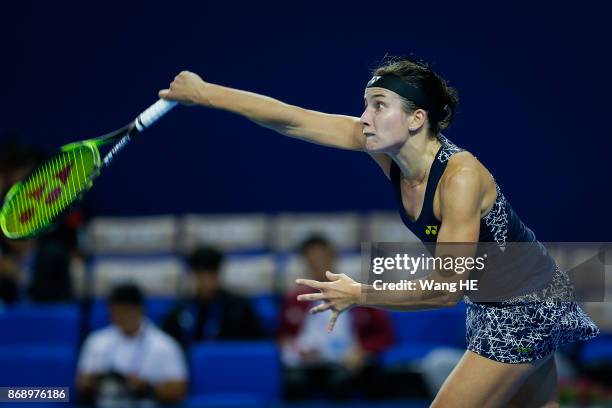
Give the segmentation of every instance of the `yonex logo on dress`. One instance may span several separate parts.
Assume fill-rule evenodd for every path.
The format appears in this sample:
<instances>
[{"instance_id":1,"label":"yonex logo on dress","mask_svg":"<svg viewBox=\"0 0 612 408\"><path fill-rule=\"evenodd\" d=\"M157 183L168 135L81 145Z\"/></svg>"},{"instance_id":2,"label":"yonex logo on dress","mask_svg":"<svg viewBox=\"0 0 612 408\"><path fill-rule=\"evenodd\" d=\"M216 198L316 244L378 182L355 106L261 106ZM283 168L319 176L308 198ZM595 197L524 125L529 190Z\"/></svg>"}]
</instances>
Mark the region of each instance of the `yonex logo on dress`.
<instances>
[{"instance_id":1,"label":"yonex logo on dress","mask_svg":"<svg viewBox=\"0 0 612 408\"><path fill-rule=\"evenodd\" d=\"M436 225L428 225L427 227L426 225L425 233L428 235L437 235L438 226Z\"/></svg>"},{"instance_id":2,"label":"yonex logo on dress","mask_svg":"<svg viewBox=\"0 0 612 408\"><path fill-rule=\"evenodd\" d=\"M532 349L531 347L518 347L517 350L517 352L522 353L529 353L533 350Z\"/></svg>"}]
</instances>

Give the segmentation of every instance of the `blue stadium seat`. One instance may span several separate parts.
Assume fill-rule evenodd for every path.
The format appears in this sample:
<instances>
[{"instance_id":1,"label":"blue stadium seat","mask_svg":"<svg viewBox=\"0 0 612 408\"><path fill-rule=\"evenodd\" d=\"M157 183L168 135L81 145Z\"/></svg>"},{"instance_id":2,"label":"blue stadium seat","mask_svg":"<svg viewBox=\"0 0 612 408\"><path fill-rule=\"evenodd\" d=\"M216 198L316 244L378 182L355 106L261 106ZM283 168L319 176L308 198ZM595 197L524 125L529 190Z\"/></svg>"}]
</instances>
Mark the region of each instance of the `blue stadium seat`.
<instances>
[{"instance_id":1,"label":"blue stadium seat","mask_svg":"<svg viewBox=\"0 0 612 408\"><path fill-rule=\"evenodd\" d=\"M251 301L253 307L259 318L261 323L268 334L273 336L277 333L279 315L280 301L279 296L275 294L265 294L261 295L252 296Z\"/></svg>"},{"instance_id":2,"label":"blue stadium seat","mask_svg":"<svg viewBox=\"0 0 612 408\"><path fill-rule=\"evenodd\" d=\"M173 297L172 298L164 297L153 297L146 300L146 314L151 320L157 324L160 324L166 317L176 303L177 299Z\"/></svg>"},{"instance_id":3,"label":"blue stadium seat","mask_svg":"<svg viewBox=\"0 0 612 408\"><path fill-rule=\"evenodd\" d=\"M42 408L40 407L49 408L71 408L75 405L69 403L61 402L54 403L46 402L33 402L29 403L23 402L17 402L13 403L7 402L2 402L2 408ZM69 394L72 395L74 394Z\"/></svg>"},{"instance_id":4,"label":"blue stadium seat","mask_svg":"<svg viewBox=\"0 0 612 408\"><path fill-rule=\"evenodd\" d=\"M108 325L109 323L109 318L105 299L96 299L91 303L91 307L89 311L88 328L91 331L99 329Z\"/></svg>"},{"instance_id":5,"label":"blue stadium seat","mask_svg":"<svg viewBox=\"0 0 612 408\"><path fill-rule=\"evenodd\" d=\"M250 401L249 406L279 401L281 391L280 358L276 344L272 342L217 342L215 343L201 343L192 347L189 357L191 374L191 385L190 394L195 398L208 398L212 401L217 398L224 401Z\"/></svg>"},{"instance_id":6,"label":"blue stadium seat","mask_svg":"<svg viewBox=\"0 0 612 408\"><path fill-rule=\"evenodd\" d=\"M381 363L385 366L401 365L419 360L432 350L438 347L452 347L465 348L465 318L466 308L465 304L461 303L452 308L414 312L393 312L391 315L395 333L396 345L381 355Z\"/></svg>"},{"instance_id":7,"label":"blue stadium seat","mask_svg":"<svg viewBox=\"0 0 612 408\"><path fill-rule=\"evenodd\" d=\"M50 344L71 346L76 348L79 337L79 308L75 305L48 305L30 305L4 309L0 314L0 346L46 344Z\"/></svg>"},{"instance_id":8,"label":"blue stadium seat","mask_svg":"<svg viewBox=\"0 0 612 408\"><path fill-rule=\"evenodd\" d=\"M609 364L612 360L612 331L607 333L602 333L597 337L586 342L580 354L580 359L584 365Z\"/></svg>"},{"instance_id":9,"label":"blue stadium seat","mask_svg":"<svg viewBox=\"0 0 612 408\"><path fill-rule=\"evenodd\" d=\"M228 395L224 394L218 394L216 395L202 395L191 397L183 404L183 408L268 408L269 406L261 401L258 397L251 394L241 395L243 394L232 394Z\"/></svg>"},{"instance_id":10,"label":"blue stadium seat","mask_svg":"<svg viewBox=\"0 0 612 408\"><path fill-rule=\"evenodd\" d=\"M73 386L75 378L77 353L75 347L51 345L38 345L36 346L6 346L0 347L0 386L45 386L60 387Z\"/></svg>"}]
</instances>

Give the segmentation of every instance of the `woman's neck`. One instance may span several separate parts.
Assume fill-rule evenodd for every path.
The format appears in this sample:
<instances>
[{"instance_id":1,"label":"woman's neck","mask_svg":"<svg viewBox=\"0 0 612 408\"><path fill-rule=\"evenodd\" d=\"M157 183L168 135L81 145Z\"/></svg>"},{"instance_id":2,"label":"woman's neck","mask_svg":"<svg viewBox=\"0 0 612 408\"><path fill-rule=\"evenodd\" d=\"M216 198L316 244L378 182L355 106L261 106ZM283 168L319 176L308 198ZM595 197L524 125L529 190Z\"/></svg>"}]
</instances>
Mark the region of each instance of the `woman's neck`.
<instances>
[{"instance_id":1,"label":"woman's neck","mask_svg":"<svg viewBox=\"0 0 612 408\"><path fill-rule=\"evenodd\" d=\"M429 136L425 131L409 138L396 154L390 157L396 162L400 169L404 180L408 186L415 187L421 184L426 180L430 168L441 143L438 138Z\"/></svg>"}]
</instances>

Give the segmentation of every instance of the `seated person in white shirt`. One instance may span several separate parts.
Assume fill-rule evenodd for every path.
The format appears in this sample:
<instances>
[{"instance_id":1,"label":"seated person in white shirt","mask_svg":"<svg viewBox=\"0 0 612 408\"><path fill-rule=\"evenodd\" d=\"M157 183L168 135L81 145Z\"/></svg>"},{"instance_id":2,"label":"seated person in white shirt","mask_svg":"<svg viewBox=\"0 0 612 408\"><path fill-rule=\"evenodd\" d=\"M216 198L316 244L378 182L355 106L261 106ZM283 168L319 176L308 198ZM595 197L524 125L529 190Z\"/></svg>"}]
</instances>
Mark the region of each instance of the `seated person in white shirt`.
<instances>
[{"instance_id":1,"label":"seated person in white shirt","mask_svg":"<svg viewBox=\"0 0 612 408\"><path fill-rule=\"evenodd\" d=\"M124 284L114 288L109 297L108 304L112 325L91 333L85 340L78 362L77 387L83 403L94 403L98 406L124 406L145 401L162 404L175 404L181 402L186 395L188 375L184 356L178 343L171 337L159 329L144 316L143 307L144 302L142 292L133 284Z\"/></svg>"}]
</instances>

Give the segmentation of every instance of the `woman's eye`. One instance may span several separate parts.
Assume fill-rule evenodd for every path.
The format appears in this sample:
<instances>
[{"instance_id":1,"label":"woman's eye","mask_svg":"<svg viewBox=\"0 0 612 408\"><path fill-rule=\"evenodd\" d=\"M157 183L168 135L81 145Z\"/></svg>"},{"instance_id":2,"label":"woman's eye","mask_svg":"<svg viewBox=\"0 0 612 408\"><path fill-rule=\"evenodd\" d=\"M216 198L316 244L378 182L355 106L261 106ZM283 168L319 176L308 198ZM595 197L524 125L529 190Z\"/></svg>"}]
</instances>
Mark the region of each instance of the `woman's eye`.
<instances>
[{"instance_id":1,"label":"woman's eye","mask_svg":"<svg viewBox=\"0 0 612 408\"><path fill-rule=\"evenodd\" d=\"M381 102L376 102L375 105L376 109L381 109L379 108L384 107L384 104Z\"/></svg>"}]
</instances>

